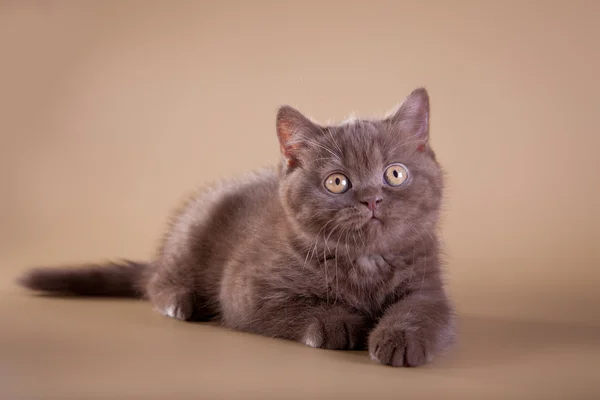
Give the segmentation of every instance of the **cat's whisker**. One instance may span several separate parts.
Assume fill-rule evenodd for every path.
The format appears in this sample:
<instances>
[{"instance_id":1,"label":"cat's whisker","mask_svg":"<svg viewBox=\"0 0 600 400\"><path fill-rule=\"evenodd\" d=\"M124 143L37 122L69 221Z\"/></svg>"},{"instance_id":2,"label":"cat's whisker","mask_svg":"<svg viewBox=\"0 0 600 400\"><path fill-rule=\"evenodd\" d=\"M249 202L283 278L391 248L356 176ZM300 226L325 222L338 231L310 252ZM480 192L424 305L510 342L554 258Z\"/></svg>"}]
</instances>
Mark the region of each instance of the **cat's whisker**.
<instances>
[{"instance_id":1,"label":"cat's whisker","mask_svg":"<svg viewBox=\"0 0 600 400\"><path fill-rule=\"evenodd\" d=\"M303 137L297 137L299 138L293 141L296 142L302 142L307 143L320 148L328 152L333 156L339 161L341 161L341 156L336 153L331 149L326 146L316 142L310 140Z\"/></svg>"},{"instance_id":2,"label":"cat's whisker","mask_svg":"<svg viewBox=\"0 0 600 400\"><path fill-rule=\"evenodd\" d=\"M329 220L324 224L318 232L315 238L315 241L314 246L311 245L308 252L307 253L307 257L304 264L303 269L306 267L307 262L309 254L311 254L310 259L311 261L315 255L317 250L318 242L321 232L325 230L327 226L327 225L334 221L333 220Z\"/></svg>"},{"instance_id":3,"label":"cat's whisker","mask_svg":"<svg viewBox=\"0 0 600 400\"><path fill-rule=\"evenodd\" d=\"M331 161L331 157L322 157L313 159L311 160L314 162L326 160L324 161Z\"/></svg>"},{"instance_id":4,"label":"cat's whisker","mask_svg":"<svg viewBox=\"0 0 600 400\"><path fill-rule=\"evenodd\" d=\"M355 247L355 248L359 248L358 243L356 241L356 235L353 233L351 236L351 237L353 240Z\"/></svg>"},{"instance_id":5,"label":"cat's whisker","mask_svg":"<svg viewBox=\"0 0 600 400\"><path fill-rule=\"evenodd\" d=\"M325 280L326 300L326 304L329 305L329 287L328 276L327 259L326 255L327 255L326 251L324 251L323 256L324 268L325 276Z\"/></svg>"},{"instance_id":6,"label":"cat's whisker","mask_svg":"<svg viewBox=\"0 0 600 400\"><path fill-rule=\"evenodd\" d=\"M326 288L327 304L329 301L329 292L328 271L326 254L326 251L330 251L329 244L329 240L332 235L343 223L339 223L333 227L328 236L324 239L325 245L326 250L324 253L325 274ZM337 301L337 294L338 290L337 285L337 256L335 256L335 269L336 291L336 303Z\"/></svg>"},{"instance_id":7,"label":"cat's whisker","mask_svg":"<svg viewBox=\"0 0 600 400\"><path fill-rule=\"evenodd\" d=\"M425 253L423 257L423 275L421 285L421 290L423 289L425 282L426 275L427 271L427 254Z\"/></svg>"},{"instance_id":8,"label":"cat's whisker","mask_svg":"<svg viewBox=\"0 0 600 400\"><path fill-rule=\"evenodd\" d=\"M350 232L349 228L346 232L346 236L344 242L346 250L348 261L353 267L354 265L354 261L350 255L348 243L348 236Z\"/></svg>"},{"instance_id":9,"label":"cat's whisker","mask_svg":"<svg viewBox=\"0 0 600 400\"><path fill-rule=\"evenodd\" d=\"M366 241L363 235L361 230L357 230L358 235L361 242L362 248L365 248L366 246Z\"/></svg>"},{"instance_id":10,"label":"cat's whisker","mask_svg":"<svg viewBox=\"0 0 600 400\"><path fill-rule=\"evenodd\" d=\"M329 133L329 134L334 144L334 145L341 154L342 152L342 150L339 145L335 139L331 129L329 128L325 130Z\"/></svg>"},{"instance_id":11,"label":"cat's whisker","mask_svg":"<svg viewBox=\"0 0 600 400\"><path fill-rule=\"evenodd\" d=\"M410 139L398 143L393 147L390 150L391 153L398 151L400 148L405 147L412 144L419 144L423 143L423 140L420 139L416 140L410 140Z\"/></svg>"},{"instance_id":12,"label":"cat's whisker","mask_svg":"<svg viewBox=\"0 0 600 400\"><path fill-rule=\"evenodd\" d=\"M338 298L339 292L338 270L338 254L339 244L343 234L349 229L346 225L344 227L338 236L338 240L336 244L335 253L335 258L336 264L335 262L336 286L336 303Z\"/></svg>"},{"instance_id":13,"label":"cat's whisker","mask_svg":"<svg viewBox=\"0 0 600 400\"><path fill-rule=\"evenodd\" d=\"M410 220L416 217L423 219L425 219L425 218L427 215L423 213L418 211L414 211L414 215L411 219L411 217L407 218ZM435 240L433 234L432 234L430 229L429 229L424 225L422 224L423 229L428 235L433 242Z\"/></svg>"}]
</instances>

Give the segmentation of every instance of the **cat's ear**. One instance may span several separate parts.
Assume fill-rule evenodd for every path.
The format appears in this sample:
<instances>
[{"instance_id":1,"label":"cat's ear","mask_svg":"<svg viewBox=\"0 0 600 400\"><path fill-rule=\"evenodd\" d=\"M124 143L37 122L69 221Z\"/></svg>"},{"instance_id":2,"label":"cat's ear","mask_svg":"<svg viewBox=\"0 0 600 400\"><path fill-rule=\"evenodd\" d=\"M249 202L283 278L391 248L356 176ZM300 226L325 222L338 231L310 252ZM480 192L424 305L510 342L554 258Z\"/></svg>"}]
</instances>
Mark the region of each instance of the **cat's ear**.
<instances>
[{"instance_id":1,"label":"cat's ear","mask_svg":"<svg viewBox=\"0 0 600 400\"><path fill-rule=\"evenodd\" d=\"M306 140L310 140L321 132L321 128L297 110L292 107L286 105L279 108L276 120L277 135L279 140L281 153L288 168L293 168L299 165L299 158L300 152Z\"/></svg>"},{"instance_id":2,"label":"cat's ear","mask_svg":"<svg viewBox=\"0 0 600 400\"><path fill-rule=\"evenodd\" d=\"M418 149L422 151L427 143L429 136L429 115L430 111L429 100L429 96L425 88L418 88L411 93L404 101L395 113L385 119L393 124L400 132L414 136Z\"/></svg>"}]
</instances>

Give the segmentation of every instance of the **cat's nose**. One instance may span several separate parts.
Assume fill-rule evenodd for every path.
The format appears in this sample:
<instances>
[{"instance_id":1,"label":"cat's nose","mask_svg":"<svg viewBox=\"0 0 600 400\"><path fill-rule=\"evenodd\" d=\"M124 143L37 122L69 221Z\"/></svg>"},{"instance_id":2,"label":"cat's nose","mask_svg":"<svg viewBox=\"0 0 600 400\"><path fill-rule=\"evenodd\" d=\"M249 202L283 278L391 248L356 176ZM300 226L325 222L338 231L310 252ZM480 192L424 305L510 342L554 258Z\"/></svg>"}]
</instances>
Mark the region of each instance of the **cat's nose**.
<instances>
[{"instance_id":1,"label":"cat's nose","mask_svg":"<svg viewBox=\"0 0 600 400\"><path fill-rule=\"evenodd\" d=\"M369 196L361 199L361 203L368 207L369 210L374 211L379 205L383 200L381 197L377 196Z\"/></svg>"}]
</instances>

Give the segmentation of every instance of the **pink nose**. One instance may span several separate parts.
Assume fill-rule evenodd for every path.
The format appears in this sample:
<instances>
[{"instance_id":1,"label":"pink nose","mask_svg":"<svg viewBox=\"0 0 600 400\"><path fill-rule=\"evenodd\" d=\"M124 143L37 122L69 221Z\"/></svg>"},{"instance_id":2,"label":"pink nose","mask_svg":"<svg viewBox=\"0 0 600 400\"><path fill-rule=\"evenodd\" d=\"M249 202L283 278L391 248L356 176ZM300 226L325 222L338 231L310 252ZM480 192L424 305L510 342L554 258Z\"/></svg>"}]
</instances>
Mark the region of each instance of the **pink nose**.
<instances>
[{"instance_id":1,"label":"pink nose","mask_svg":"<svg viewBox=\"0 0 600 400\"><path fill-rule=\"evenodd\" d=\"M373 196L369 196L371 197L366 197L361 199L361 203L368 207L369 210L374 211L379 205L382 201L383 200L381 197Z\"/></svg>"}]
</instances>

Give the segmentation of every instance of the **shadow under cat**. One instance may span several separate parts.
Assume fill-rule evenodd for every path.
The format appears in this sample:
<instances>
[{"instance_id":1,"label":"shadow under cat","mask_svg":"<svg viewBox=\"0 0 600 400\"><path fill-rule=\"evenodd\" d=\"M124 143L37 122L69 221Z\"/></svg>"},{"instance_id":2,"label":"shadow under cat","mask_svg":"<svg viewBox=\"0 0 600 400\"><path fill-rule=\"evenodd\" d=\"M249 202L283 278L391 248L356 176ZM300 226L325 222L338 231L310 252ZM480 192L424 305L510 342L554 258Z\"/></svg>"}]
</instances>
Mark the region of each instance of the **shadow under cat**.
<instances>
[{"instance_id":1,"label":"shadow under cat","mask_svg":"<svg viewBox=\"0 0 600 400\"><path fill-rule=\"evenodd\" d=\"M457 322L458 335L459 340L446 352L435 358L433 362L423 367L427 369L468 369L493 367L518 364L520 360L563 346L596 346L600 345L600 329L593 327L557 322L512 319L508 318L476 315L459 315ZM343 359L347 361L367 365L378 366L369 359L366 351L341 351L316 349L315 351L325 351L332 357Z\"/></svg>"},{"instance_id":2,"label":"shadow under cat","mask_svg":"<svg viewBox=\"0 0 600 400\"><path fill-rule=\"evenodd\" d=\"M458 341L446 352L440 355L424 368L431 369L471 369L481 367L492 367L518 364L520 360L563 346L600 346L600 330L596 327L557 322L513 319L509 318L478 315L459 315L457 319ZM366 350L352 351L314 349L307 347L305 351L317 351L324 355L349 362L380 367L369 359ZM212 321L197 321L187 323L214 327L214 329L227 329ZM69 295L47 294L42 293L35 296L53 298L58 300L74 298ZM98 301L97 296L78 297L78 301ZM258 339L257 335L237 332L237 333ZM119 299L115 302L126 301L140 301L135 299ZM267 339L263 337L259 340L284 340L282 339Z\"/></svg>"}]
</instances>

